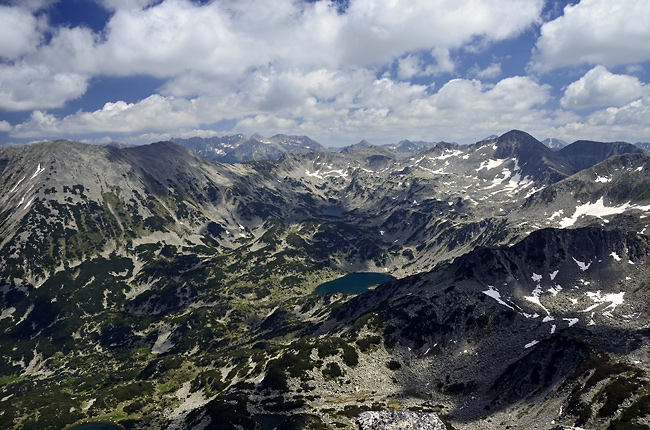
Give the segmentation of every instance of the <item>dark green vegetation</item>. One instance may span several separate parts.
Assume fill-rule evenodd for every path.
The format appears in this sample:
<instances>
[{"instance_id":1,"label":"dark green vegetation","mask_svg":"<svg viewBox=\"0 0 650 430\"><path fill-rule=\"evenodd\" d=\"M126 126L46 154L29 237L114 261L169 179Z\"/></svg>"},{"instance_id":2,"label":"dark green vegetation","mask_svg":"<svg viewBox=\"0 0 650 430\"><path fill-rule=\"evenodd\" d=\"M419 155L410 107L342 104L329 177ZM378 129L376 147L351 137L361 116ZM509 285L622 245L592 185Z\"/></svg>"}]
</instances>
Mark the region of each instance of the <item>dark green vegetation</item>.
<instances>
[{"instance_id":1,"label":"dark green vegetation","mask_svg":"<svg viewBox=\"0 0 650 430\"><path fill-rule=\"evenodd\" d=\"M349 429L361 411L405 408L443 414L450 428L533 428L539 423L581 424L588 428L647 429L649 406L647 321L649 244L645 206L649 205L650 158L623 145L600 147L588 160L569 150L552 154L527 134L512 131L498 139L465 147L442 143L414 157L377 148L349 148L341 154L304 151L275 160L225 166L202 158L166 141L139 148L94 147L61 141L1 150L0 164L0 429L60 429L91 420L113 420L128 429L209 428L256 429L261 417L276 417L280 429ZM363 294L311 294L317 285L350 272L389 272L400 278ZM577 218L573 229L557 229L560 221L601 198L612 214Z\"/></svg>"}]
</instances>

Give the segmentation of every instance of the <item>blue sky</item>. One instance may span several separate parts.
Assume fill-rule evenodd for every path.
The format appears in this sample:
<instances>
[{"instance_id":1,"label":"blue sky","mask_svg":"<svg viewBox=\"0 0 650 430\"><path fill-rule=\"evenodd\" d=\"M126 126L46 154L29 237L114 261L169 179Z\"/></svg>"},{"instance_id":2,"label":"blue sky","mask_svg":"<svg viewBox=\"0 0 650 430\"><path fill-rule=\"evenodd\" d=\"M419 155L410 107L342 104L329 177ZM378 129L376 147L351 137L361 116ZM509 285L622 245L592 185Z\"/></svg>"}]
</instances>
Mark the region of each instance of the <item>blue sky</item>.
<instances>
[{"instance_id":1,"label":"blue sky","mask_svg":"<svg viewBox=\"0 0 650 430\"><path fill-rule=\"evenodd\" d=\"M116 141L138 144L177 137L235 134L304 134L328 146L346 145L365 139L375 143L390 143L404 139L469 143L517 128L539 138L554 137L570 142L580 139L607 141L650 141L650 4L647 0L583 0L579 2L532 0L200 0L0 0L0 145L64 138L93 143Z\"/></svg>"}]
</instances>

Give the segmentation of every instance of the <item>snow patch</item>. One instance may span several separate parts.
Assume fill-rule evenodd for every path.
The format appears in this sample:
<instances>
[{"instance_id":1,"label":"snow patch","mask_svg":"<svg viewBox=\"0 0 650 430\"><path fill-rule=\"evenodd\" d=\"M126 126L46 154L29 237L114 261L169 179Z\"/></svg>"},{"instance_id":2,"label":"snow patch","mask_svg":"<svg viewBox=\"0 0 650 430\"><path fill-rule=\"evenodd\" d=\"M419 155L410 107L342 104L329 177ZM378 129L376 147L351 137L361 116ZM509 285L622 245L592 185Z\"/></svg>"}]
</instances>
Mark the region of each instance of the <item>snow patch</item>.
<instances>
[{"instance_id":1,"label":"snow patch","mask_svg":"<svg viewBox=\"0 0 650 430\"><path fill-rule=\"evenodd\" d=\"M32 175L30 179L33 179L41 173L45 171L45 168L42 168L40 163L39 163L36 170L33 175Z\"/></svg>"},{"instance_id":2,"label":"snow patch","mask_svg":"<svg viewBox=\"0 0 650 430\"><path fill-rule=\"evenodd\" d=\"M16 310L17 309L13 307L9 307L9 308L3 310L2 313L1 315L0 313L0 320L2 320L6 318L12 318L13 320L13 314Z\"/></svg>"},{"instance_id":3,"label":"snow patch","mask_svg":"<svg viewBox=\"0 0 650 430\"><path fill-rule=\"evenodd\" d=\"M508 159L489 159L487 160L482 162L479 167L476 171L480 171L484 169L489 170L496 168L503 164Z\"/></svg>"},{"instance_id":4,"label":"snow patch","mask_svg":"<svg viewBox=\"0 0 650 430\"><path fill-rule=\"evenodd\" d=\"M566 228L574 225L579 218L583 216L593 216L601 219L606 216L614 215L622 213L631 208L636 207L628 203L618 206L606 207L602 196L596 203L586 203L577 207L573 216L562 219L559 223L561 228ZM637 208L641 209L643 208L639 207Z\"/></svg>"},{"instance_id":5,"label":"snow patch","mask_svg":"<svg viewBox=\"0 0 650 430\"><path fill-rule=\"evenodd\" d=\"M527 349L534 346L538 344L540 342L537 340L533 340L525 345L525 349Z\"/></svg>"},{"instance_id":6,"label":"snow patch","mask_svg":"<svg viewBox=\"0 0 650 430\"><path fill-rule=\"evenodd\" d=\"M573 259L582 271L585 271L590 267L591 263L591 262L587 264L583 262L579 261L572 257Z\"/></svg>"},{"instance_id":7,"label":"snow patch","mask_svg":"<svg viewBox=\"0 0 650 430\"><path fill-rule=\"evenodd\" d=\"M172 334L172 330L167 328L159 331L157 339L151 351L153 355L154 354L158 355L167 352L172 349L174 345L169 338Z\"/></svg>"},{"instance_id":8,"label":"snow patch","mask_svg":"<svg viewBox=\"0 0 650 430\"><path fill-rule=\"evenodd\" d=\"M589 297L595 304L582 311L585 312L589 312L597 307L603 303L611 303L603 309L604 314L609 310L614 311L616 307L624 303L624 298L625 292L613 293L603 295L600 290L596 292L586 292L585 295Z\"/></svg>"},{"instance_id":9,"label":"snow patch","mask_svg":"<svg viewBox=\"0 0 650 430\"><path fill-rule=\"evenodd\" d=\"M570 327L578 323L579 321L579 319L577 318L563 318L563 320L568 322Z\"/></svg>"},{"instance_id":10,"label":"snow patch","mask_svg":"<svg viewBox=\"0 0 650 430\"><path fill-rule=\"evenodd\" d=\"M540 286L539 286L532 292L532 296L526 296L523 298L537 305L543 309L547 314L550 317L550 313L547 308L542 305L540 299L540 297L543 292Z\"/></svg>"},{"instance_id":11,"label":"snow patch","mask_svg":"<svg viewBox=\"0 0 650 430\"><path fill-rule=\"evenodd\" d=\"M514 310L514 308L502 300L501 297L500 293L496 290L494 286L492 286L488 285L489 290L483 291L482 292L490 297L494 299L499 303L513 310Z\"/></svg>"},{"instance_id":12,"label":"snow patch","mask_svg":"<svg viewBox=\"0 0 650 430\"><path fill-rule=\"evenodd\" d=\"M11 193L12 191L12 193L16 191L17 187L23 182L26 177L24 177L18 181L10 191Z\"/></svg>"}]
</instances>

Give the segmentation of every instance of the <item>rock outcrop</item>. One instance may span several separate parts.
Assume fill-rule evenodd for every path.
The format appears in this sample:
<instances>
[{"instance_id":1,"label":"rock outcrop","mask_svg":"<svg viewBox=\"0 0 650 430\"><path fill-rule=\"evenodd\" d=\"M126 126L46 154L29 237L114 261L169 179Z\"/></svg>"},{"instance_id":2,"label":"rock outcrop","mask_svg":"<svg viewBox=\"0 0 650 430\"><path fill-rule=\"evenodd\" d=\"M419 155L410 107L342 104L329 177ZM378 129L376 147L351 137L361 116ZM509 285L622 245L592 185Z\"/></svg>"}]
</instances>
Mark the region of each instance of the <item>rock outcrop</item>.
<instances>
[{"instance_id":1,"label":"rock outcrop","mask_svg":"<svg viewBox=\"0 0 650 430\"><path fill-rule=\"evenodd\" d=\"M380 412L372 411L368 411L360 414L357 418L357 422L361 430L443 430L446 428L444 424L435 413L419 413L407 411L384 411Z\"/></svg>"}]
</instances>

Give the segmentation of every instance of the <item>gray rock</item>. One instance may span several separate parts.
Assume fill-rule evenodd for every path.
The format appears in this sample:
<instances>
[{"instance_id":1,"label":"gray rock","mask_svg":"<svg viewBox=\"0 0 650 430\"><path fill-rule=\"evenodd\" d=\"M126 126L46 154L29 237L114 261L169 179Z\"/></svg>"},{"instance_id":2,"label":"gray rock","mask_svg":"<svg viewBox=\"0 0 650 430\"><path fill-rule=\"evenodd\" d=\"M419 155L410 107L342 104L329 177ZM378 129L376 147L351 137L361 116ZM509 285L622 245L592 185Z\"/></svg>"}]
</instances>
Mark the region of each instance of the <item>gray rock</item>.
<instances>
[{"instance_id":1,"label":"gray rock","mask_svg":"<svg viewBox=\"0 0 650 430\"><path fill-rule=\"evenodd\" d=\"M361 430L445 430L445 425L435 413L419 413L407 411L384 411L380 412L372 411L360 413L356 420Z\"/></svg>"}]
</instances>

